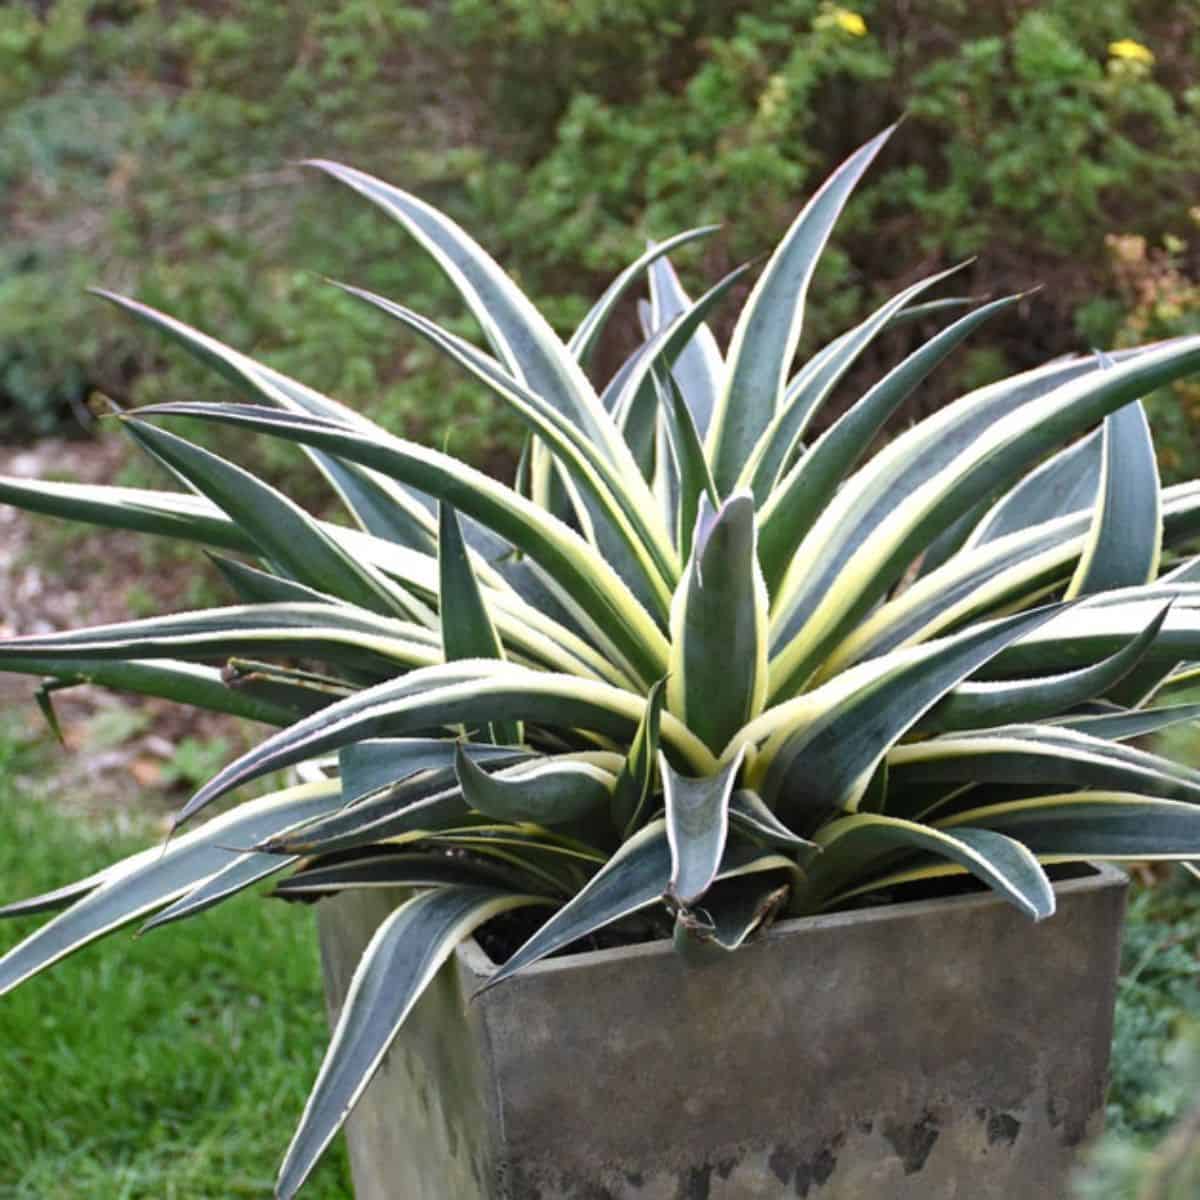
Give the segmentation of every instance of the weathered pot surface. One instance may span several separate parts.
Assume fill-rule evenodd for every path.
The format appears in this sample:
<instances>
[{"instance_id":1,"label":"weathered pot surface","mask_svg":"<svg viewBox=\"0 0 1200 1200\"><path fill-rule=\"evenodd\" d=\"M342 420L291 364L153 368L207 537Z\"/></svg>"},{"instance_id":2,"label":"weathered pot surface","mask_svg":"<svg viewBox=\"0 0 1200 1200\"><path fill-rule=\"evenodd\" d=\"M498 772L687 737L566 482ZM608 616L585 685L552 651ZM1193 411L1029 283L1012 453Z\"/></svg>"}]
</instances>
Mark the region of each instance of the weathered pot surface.
<instances>
[{"instance_id":1,"label":"weathered pot surface","mask_svg":"<svg viewBox=\"0 0 1200 1200\"><path fill-rule=\"evenodd\" d=\"M980 895L907 903L780 923L760 942L709 965L688 966L664 942L550 959L468 1003L494 966L474 941L461 946L417 1007L347 1126L358 1200L731 1200L792 1196L823 1200L1061 1200L1078 1148L1102 1121L1126 877L1103 866L1057 885L1059 913L1037 926L997 899ZM361 890L321 902L318 911L329 1004L336 1013L361 949L401 895Z\"/></svg>"}]
</instances>

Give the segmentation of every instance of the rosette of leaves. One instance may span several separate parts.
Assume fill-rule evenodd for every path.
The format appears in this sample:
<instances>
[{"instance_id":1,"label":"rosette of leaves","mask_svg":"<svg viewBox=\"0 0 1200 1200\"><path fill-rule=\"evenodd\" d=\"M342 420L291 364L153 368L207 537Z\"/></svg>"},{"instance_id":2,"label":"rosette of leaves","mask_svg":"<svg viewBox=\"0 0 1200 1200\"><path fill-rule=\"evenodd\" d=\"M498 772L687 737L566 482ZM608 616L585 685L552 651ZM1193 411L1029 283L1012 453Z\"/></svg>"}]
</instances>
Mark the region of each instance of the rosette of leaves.
<instances>
[{"instance_id":1,"label":"rosette of leaves","mask_svg":"<svg viewBox=\"0 0 1200 1200\"><path fill-rule=\"evenodd\" d=\"M459 940L514 909L530 930L488 985L604 929L612 938L670 935L688 956L732 952L779 914L809 914L946 876L972 876L1036 920L1055 910L1047 866L1071 860L1200 857L1200 774L1130 745L1130 739L1197 716L1200 707L1170 702L1200 661L1200 564L1162 561L1200 533L1200 484L1160 487L1140 396L1200 368L1200 338L1057 361L966 395L867 456L891 415L956 346L1015 297L975 306L929 297L949 272L915 283L796 367L808 283L837 215L888 133L856 151L807 204L757 277L723 350L705 323L744 273L689 299L667 260L698 229L653 247L621 274L564 343L480 245L433 207L356 169L315 164L395 217L453 280L484 334L485 350L380 295L355 294L443 352L528 426L530 446L510 487L439 451L390 435L334 401L167 316L120 296L112 301L213 366L237 397L143 408L123 428L182 484L162 491L3 479L0 499L40 512L193 541L209 548L236 601L227 607L3 642L0 667L66 682L83 679L258 718L279 730L210 779L181 810L168 843L5 912L62 911L0 960L0 992L110 931L144 917L157 926L200 911L276 873L278 894L305 899L362 887L411 889L368 945L279 1179L278 1195L292 1197L362 1092L414 1003ZM354 525L317 520L254 475L169 431L180 415L297 443L342 499ZM935 312L943 327L815 433L817 415L864 351L892 323ZM622 296L648 276L643 345L600 387L587 374L593 349ZM305 763L307 781L192 824L208 805L266 774Z\"/></svg>"}]
</instances>

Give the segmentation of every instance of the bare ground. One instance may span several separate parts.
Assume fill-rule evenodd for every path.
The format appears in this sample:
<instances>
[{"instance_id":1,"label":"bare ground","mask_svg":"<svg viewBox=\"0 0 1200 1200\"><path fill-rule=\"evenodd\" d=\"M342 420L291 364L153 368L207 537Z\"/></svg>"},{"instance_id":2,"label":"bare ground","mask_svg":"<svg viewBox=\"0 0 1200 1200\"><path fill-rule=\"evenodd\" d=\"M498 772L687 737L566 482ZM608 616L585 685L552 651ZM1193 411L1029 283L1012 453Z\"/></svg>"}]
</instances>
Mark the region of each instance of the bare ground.
<instances>
[{"instance_id":1,"label":"bare ground","mask_svg":"<svg viewBox=\"0 0 1200 1200\"><path fill-rule=\"evenodd\" d=\"M212 572L200 553L167 546L143 535L76 525L0 505L0 638L50 632L175 611L193 606L197 580L213 580ZM261 727L233 718L198 712L151 698L120 695L83 685L55 692L54 706L65 742L50 784L66 806L84 812L165 812L181 803L206 768L214 768L261 736ZM95 483L114 483L123 463L124 448L116 438L83 441L48 438L30 446L0 448L0 474ZM35 698L39 681L28 676L0 671L0 721L27 737L50 737Z\"/></svg>"}]
</instances>

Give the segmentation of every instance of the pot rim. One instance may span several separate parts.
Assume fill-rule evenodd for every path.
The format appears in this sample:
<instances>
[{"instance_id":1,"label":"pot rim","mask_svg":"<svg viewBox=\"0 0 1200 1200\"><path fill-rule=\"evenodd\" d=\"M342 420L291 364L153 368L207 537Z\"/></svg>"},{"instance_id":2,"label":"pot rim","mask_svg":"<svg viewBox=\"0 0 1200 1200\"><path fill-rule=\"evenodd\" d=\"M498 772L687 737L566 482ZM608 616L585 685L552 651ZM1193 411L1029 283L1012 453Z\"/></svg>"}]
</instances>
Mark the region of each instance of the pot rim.
<instances>
[{"instance_id":1,"label":"pot rim","mask_svg":"<svg viewBox=\"0 0 1200 1200\"><path fill-rule=\"evenodd\" d=\"M848 911L791 918L775 922L755 944L762 945L811 931L835 929L860 924L884 924L895 921L919 919L927 914L953 909L966 910L1007 905L1006 901L990 892L984 892L873 905ZM565 956L543 959L519 972L510 982L563 971L602 965L621 959L639 960L675 954L671 940L664 938L632 945L576 952ZM1123 891L1129 884L1129 875L1113 862L1088 860L1078 863L1090 873L1054 882L1055 895L1062 897L1117 888ZM473 936L457 945L456 953L459 963L482 983L499 968Z\"/></svg>"}]
</instances>

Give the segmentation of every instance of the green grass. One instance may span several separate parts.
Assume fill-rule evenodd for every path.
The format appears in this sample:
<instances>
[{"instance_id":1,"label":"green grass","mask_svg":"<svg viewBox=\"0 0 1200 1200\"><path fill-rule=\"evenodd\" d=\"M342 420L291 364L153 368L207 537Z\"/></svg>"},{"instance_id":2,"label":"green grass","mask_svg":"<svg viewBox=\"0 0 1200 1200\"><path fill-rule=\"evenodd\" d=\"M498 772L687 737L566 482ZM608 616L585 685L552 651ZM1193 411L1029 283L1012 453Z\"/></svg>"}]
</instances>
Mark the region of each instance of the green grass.
<instances>
[{"instance_id":1,"label":"green grass","mask_svg":"<svg viewBox=\"0 0 1200 1200\"><path fill-rule=\"evenodd\" d=\"M311 911L246 895L199 917L137 939L127 932L84 951L0 1000L0 1200L211 1200L269 1196L273 1177L316 1069L327 1037ZM1200 888L1183 877L1167 885L1134 891L1119 994L1108 1123L1114 1138L1131 1147L1151 1145L1190 1102L1191 1092L1173 1060L1181 1033L1200 1013ZM39 754L6 735L0 723L0 897L17 897L37 893L89 872L152 841L157 832L146 817L108 821L68 816L60 798L38 795ZM341 1139L306 1188L306 1200L350 1200L352 1193ZM0 951L39 924L35 918L0 925Z\"/></svg>"},{"instance_id":2,"label":"green grass","mask_svg":"<svg viewBox=\"0 0 1200 1200\"><path fill-rule=\"evenodd\" d=\"M135 939L130 931L84 951L0 1000L0 1197L6 1200L198 1200L269 1196L275 1172L319 1063L327 1035L310 909L243 896L194 920ZM36 893L88 872L146 844L154 832L69 819L19 779L38 765L0 733L0 887L5 898ZM341 1139L305 1191L310 1200L349 1200L352 1194ZM7 948L39 923L37 918L0 925L0 949Z\"/></svg>"}]
</instances>

